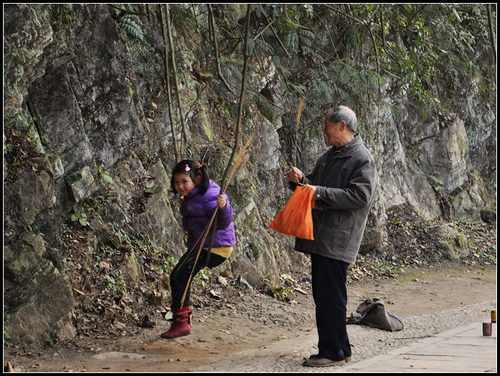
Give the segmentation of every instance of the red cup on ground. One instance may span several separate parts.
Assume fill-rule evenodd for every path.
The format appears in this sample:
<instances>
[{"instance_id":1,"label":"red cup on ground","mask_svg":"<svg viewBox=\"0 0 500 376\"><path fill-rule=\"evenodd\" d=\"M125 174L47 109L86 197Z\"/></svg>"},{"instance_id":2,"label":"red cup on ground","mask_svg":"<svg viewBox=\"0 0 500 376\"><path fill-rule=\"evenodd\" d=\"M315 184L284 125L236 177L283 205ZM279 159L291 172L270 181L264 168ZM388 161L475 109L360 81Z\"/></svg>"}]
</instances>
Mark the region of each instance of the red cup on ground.
<instances>
[{"instance_id":1,"label":"red cup on ground","mask_svg":"<svg viewBox=\"0 0 500 376\"><path fill-rule=\"evenodd\" d=\"M492 336L492 323L483 323L482 329L483 335L484 336Z\"/></svg>"}]
</instances>

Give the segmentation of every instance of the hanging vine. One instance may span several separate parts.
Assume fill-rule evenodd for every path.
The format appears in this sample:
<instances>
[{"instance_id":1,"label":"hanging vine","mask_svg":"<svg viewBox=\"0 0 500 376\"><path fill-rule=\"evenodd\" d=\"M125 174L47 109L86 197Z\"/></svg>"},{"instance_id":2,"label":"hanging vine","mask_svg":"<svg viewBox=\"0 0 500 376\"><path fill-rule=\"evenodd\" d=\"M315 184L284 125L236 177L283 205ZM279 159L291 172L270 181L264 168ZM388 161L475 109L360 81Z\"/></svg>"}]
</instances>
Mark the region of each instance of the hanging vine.
<instances>
[{"instance_id":1,"label":"hanging vine","mask_svg":"<svg viewBox=\"0 0 500 376\"><path fill-rule=\"evenodd\" d=\"M181 123L182 131L185 143L188 141L186 128L183 115L181 99L180 98L179 82L178 81L177 70L175 62L175 55L173 42L172 35L172 31L170 21L169 4L165 4L166 21L167 23L169 44L171 53L172 70L174 77L176 90L176 94L178 105L178 110L179 118Z\"/></svg>"},{"instance_id":2,"label":"hanging vine","mask_svg":"<svg viewBox=\"0 0 500 376\"><path fill-rule=\"evenodd\" d=\"M224 84L231 93L233 93L232 89L231 88L224 78L222 74L220 65L219 54L217 39L216 30L216 26L211 5L207 4L208 11L209 13L209 17L212 29L212 33L214 46L214 50L217 68L218 75Z\"/></svg>"},{"instance_id":3,"label":"hanging vine","mask_svg":"<svg viewBox=\"0 0 500 376\"><path fill-rule=\"evenodd\" d=\"M166 24L166 16L164 12L162 7L160 7L160 11L162 24L162 30L164 43L165 53L165 77L167 92L167 97L169 112L169 117L171 125L172 139L174 149L175 159L177 163L180 159L177 143L176 131L175 124L173 117L172 101L171 92L170 81L168 76L169 68L168 57L169 55L168 50Z\"/></svg>"}]
</instances>

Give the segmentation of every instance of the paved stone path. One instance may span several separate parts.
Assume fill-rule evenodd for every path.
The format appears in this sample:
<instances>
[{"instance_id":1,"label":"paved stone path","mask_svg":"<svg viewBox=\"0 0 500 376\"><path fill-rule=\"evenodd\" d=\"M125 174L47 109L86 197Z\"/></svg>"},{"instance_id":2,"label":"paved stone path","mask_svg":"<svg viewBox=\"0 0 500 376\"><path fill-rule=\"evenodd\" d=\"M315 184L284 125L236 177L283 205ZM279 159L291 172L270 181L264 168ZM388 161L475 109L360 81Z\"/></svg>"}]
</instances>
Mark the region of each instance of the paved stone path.
<instances>
[{"instance_id":1,"label":"paved stone path","mask_svg":"<svg viewBox=\"0 0 500 376\"><path fill-rule=\"evenodd\" d=\"M208 365L188 370L194 372L264 372L268 373L295 372L305 373L332 372L399 372L403 371L448 372L472 372L480 363L482 372L496 372L496 324L494 324L494 334L491 338L482 336L482 322L490 322L491 318L490 314L491 310L496 310L496 300L492 300L452 309L419 316L411 316L403 319L405 327L402 331L391 332L360 325L348 325L348 331L353 351L353 361L341 367L332 367L314 368L302 366L303 359L316 352L317 336L316 330L298 333L293 337L233 355L230 360L218 360ZM448 347L455 350L444 351Z\"/></svg>"}]
</instances>

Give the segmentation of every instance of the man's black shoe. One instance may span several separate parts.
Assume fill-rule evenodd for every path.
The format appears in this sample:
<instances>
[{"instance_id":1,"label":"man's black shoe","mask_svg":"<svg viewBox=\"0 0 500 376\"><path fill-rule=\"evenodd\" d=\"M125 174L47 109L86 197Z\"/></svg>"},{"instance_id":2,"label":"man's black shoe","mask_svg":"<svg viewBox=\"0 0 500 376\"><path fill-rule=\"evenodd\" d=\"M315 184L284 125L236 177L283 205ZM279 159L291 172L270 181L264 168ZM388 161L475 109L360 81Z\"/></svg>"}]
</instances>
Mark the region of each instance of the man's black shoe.
<instances>
[{"instance_id":1,"label":"man's black shoe","mask_svg":"<svg viewBox=\"0 0 500 376\"><path fill-rule=\"evenodd\" d=\"M313 357L315 358L310 358L304 361L303 364L304 366L315 367L320 367L337 366L344 365L346 361L342 360L337 361L325 358Z\"/></svg>"}]
</instances>

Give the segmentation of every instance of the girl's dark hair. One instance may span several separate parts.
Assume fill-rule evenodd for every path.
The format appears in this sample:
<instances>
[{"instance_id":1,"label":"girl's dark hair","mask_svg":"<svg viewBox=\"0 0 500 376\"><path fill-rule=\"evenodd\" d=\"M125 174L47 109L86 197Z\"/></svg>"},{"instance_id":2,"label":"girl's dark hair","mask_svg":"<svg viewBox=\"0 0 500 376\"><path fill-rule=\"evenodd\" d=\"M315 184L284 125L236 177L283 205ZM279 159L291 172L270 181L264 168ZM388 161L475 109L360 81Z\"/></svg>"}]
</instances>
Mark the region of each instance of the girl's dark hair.
<instances>
[{"instance_id":1,"label":"girl's dark hair","mask_svg":"<svg viewBox=\"0 0 500 376\"><path fill-rule=\"evenodd\" d=\"M206 193L210 183L210 179L208 171L206 167L192 160L182 160L176 164L172 171L171 182L171 191L176 194L178 193L174 186L173 178L175 174L182 173L189 174L193 182L195 182L196 177L200 175L201 180L197 187L199 187L202 195Z\"/></svg>"}]
</instances>

